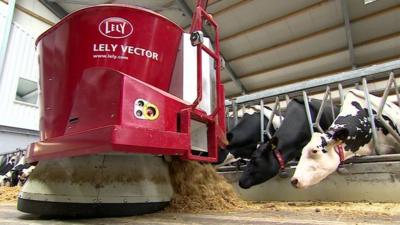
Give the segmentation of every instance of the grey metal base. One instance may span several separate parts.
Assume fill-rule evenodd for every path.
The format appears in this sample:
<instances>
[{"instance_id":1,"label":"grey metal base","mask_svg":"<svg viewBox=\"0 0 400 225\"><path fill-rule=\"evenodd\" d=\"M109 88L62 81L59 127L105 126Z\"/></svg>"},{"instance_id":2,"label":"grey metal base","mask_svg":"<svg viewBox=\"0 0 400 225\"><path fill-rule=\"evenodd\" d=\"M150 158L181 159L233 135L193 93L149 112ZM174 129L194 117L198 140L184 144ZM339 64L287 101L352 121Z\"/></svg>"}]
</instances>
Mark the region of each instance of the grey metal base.
<instances>
[{"instance_id":1,"label":"grey metal base","mask_svg":"<svg viewBox=\"0 0 400 225\"><path fill-rule=\"evenodd\" d=\"M165 208L170 202L160 202L138 203L71 203L53 202L37 201L19 198L17 208L21 211L26 213L30 213L42 216L53 217L80 217L103 217L124 216L143 215L141 214L153 213L161 210Z\"/></svg>"}]
</instances>

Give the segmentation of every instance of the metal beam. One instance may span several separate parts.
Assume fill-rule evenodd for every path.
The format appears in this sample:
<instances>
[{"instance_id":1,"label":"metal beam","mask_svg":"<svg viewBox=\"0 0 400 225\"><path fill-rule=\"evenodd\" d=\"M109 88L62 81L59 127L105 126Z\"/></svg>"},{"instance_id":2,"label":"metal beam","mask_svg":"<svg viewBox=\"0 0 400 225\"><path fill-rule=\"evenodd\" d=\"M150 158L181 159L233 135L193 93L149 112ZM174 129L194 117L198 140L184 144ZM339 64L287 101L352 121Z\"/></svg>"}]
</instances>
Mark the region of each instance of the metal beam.
<instances>
[{"instance_id":1,"label":"metal beam","mask_svg":"<svg viewBox=\"0 0 400 225\"><path fill-rule=\"evenodd\" d=\"M251 72L252 73L242 74L241 79L260 75L261 74L270 72L289 67L290 66L313 61L323 57L327 57L340 53L344 52L348 50L346 47L341 47L341 48L327 52L322 53L322 54L310 56L310 57L300 59L289 62L285 64L279 65L272 67ZM358 43L355 47L364 47L368 45L388 40L395 38L400 37L400 32L396 32L396 33L391 34L372 39L362 42ZM227 82L226 80L222 80L223 83ZM346 68L347 70L347 65Z\"/></svg>"},{"instance_id":2,"label":"metal beam","mask_svg":"<svg viewBox=\"0 0 400 225\"><path fill-rule=\"evenodd\" d=\"M285 94L322 86L334 83L343 82L343 81L355 79L374 74L400 69L400 60L394 60L394 61L359 69L340 73L329 76L314 79L283 86L278 87L238 97L231 101L225 101L226 106L231 105L233 100L236 104L240 104L256 100L275 96Z\"/></svg>"},{"instance_id":3,"label":"metal beam","mask_svg":"<svg viewBox=\"0 0 400 225\"><path fill-rule=\"evenodd\" d=\"M321 7L324 3L328 2L327 0L323 0L315 3L311 5L306 6L302 8L289 13L273 19L264 22L260 24L258 24L252 27L242 30L230 35L223 38L221 38L221 42L231 39L235 38L244 34L247 34L251 32L254 32L262 28L264 28L272 24L276 24L278 22L287 20L290 17L304 13L316 8Z\"/></svg>"},{"instance_id":4,"label":"metal beam","mask_svg":"<svg viewBox=\"0 0 400 225\"><path fill-rule=\"evenodd\" d=\"M213 12L211 13L214 18L217 18L219 15L230 11L241 6L241 5L246 4L254 0L243 0L229 6L218 11ZM185 30L189 28L190 28L190 24L182 28ZM208 6L211 6L210 2L209 1Z\"/></svg>"},{"instance_id":5,"label":"metal beam","mask_svg":"<svg viewBox=\"0 0 400 225\"><path fill-rule=\"evenodd\" d=\"M2 31L2 36L0 48L0 85L2 78L3 72L7 50L8 48L9 38L11 31L12 24L14 12L15 10L16 0L9 0L7 8L7 12L4 27Z\"/></svg>"},{"instance_id":6,"label":"metal beam","mask_svg":"<svg viewBox=\"0 0 400 225\"><path fill-rule=\"evenodd\" d=\"M39 0L39 2L40 2L54 14L59 18L61 19L67 15L68 13L65 9L61 7L58 3L53 0L54 1L44 0Z\"/></svg>"},{"instance_id":7,"label":"metal beam","mask_svg":"<svg viewBox=\"0 0 400 225\"><path fill-rule=\"evenodd\" d=\"M247 92L247 90L239 79L237 75L233 70L229 63L225 60L225 58L221 52L221 56L225 62L225 68L226 68L231 79L240 90L242 95L246 94ZM193 15L193 11L191 9L184 0L176 0L176 1L178 5L188 17L189 15L191 19ZM205 35L210 37L210 40L213 45L212 35L211 35L206 31L204 30Z\"/></svg>"},{"instance_id":8,"label":"metal beam","mask_svg":"<svg viewBox=\"0 0 400 225\"><path fill-rule=\"evenodd\" d=\"M356 69L355 58L353 42L351 30L350 20L348 10L347 0L342 0L340 1L341 5L341 9L344 21L345 28L346 34L346 38L348 45L348 49L350 62L353 69Z\"/></svg>"},{"instance_id":9,"label":"metal beam","mask_svg":"<svg viewBox=\"0 0 400 225\"><path fill-rule=\"evenodd\" d=\"M339 23L327 28L311 33L305 35L291 40L280 43L274 44L274 45L259 49L259 50L246 53L230 58L229 61L230 62L238 60L242 60L246 58L252 57L259 54L263 54L269 51L273 50L287 46L297 43L299 43L307 39L314 38L315 38L315 36L326 34L335 30L343 27L343 23L339 21ZM400 4L399 6L393 7L389 7L379 11L366 15L356 18L355 18L349 22L353 23L364 20L383 15L383 14L395 11L396 10L400 9ZM223 39L221 39L221 44L223 41Z\"/></svg>"}]
</instances>

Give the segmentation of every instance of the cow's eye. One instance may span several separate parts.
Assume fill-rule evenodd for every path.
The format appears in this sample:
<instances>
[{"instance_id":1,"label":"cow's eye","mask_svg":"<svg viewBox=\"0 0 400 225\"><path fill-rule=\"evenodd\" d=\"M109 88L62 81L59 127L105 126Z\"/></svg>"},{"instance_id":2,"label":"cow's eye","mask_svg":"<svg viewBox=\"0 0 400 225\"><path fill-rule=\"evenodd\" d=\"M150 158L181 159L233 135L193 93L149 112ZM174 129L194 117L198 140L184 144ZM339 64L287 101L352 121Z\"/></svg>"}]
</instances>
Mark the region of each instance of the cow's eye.
<instances>
[{"instance_id":1,"label":"cow's eye","mask_svg":"<svg viewBox=\"0 0 400 225\"><path fill-rule=\"evenodd\" d=\"M318 151L319 150L314 150L316 149L312 150L312 153L316 154Z\"/></svg>"}]
</instances>

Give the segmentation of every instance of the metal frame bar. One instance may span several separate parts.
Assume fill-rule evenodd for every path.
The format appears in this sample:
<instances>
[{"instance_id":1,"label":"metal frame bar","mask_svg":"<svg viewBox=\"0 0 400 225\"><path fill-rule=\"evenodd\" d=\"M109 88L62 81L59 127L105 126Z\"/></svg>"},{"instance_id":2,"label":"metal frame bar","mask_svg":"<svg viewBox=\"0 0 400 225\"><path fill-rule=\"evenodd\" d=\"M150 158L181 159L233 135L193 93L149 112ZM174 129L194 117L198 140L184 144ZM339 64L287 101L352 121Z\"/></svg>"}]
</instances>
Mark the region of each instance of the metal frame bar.
<instances>
[{"instance_id":1,"label":"metal frame bar","mask_svg":"<svg viewBox=\"0 0 400 225\"><path fill-rule=\"evenodd\" d=\"M272 124L274 117L277 112L279 112L279 114L281 114L280 111L281 109L280 105L279 96L277 96L275 100L275 103L271 113L271 117L270 117L268 122L267 125L265 132L270 140L272 138L272 134L270 132L270 128ZM279 118L282 119L282 117Z\"/></svg>"},{"instance_id":2,"label":"metal frame bar","mask_svg":"<svg viewBox=\"0 0 400 225\"><path fill-rule=\"evenodd\" d=\"M11 154L13 154L19 152L25 152L25 156L26 154L27 149L22 149L18 148L15 150L6 152L2 152L1 151L0 156Z\"/></svg>"},{"instance_id":3,"label":"metal frame bar","mask_svg":"<svg viewBox=\"0 0 400 225\"><path fill-rule=\"evenodd\" d=\"M287 106L289 104L290 100L290 98L288 94L285 94L285 99Z\"/></svg>"},{"instance_id":4,"label":"metal frame bar","mask_svg":"<svg viewBox=\"0 0 400 225\"><path fill-rule=\"evenodd\" d=\"M226 125L227 129L228 132L231 128L230 125L231 116L230 118L229 114L229 110L230 112L229 107L226 106L225 109L225 117L227 121Z\"/></svg>"},{"instance_id":5,"label":"metal frame bar","mask_svg":"<svg viewBox=\"0 0 400 225\"><path fill-rule=\"evenodd\" d=\"M341 107L339 108L342 108L344 101L344 94L343 87L341 83L339 83L338 86L339 95L340 99L340 105Z\"/></svg>"},{"instance_id":6,"label":"metal frame bar","mask_svg":"<svg viewBox=\"0 0 400 225\"><path fill-rule=\"evenodd\" d=\"M312 88L319 87L330 84L337 83L345 81L364 77L369 75L381 73L398 69L400 69L400 60L395 60L389 62L371 66L355 70L340 73L329 76L319 78L311 80L296 83L273 88L258 92L238 97L229 101L225 101L225 104L228 105L232 104L232 102L241 103L249 102L263 98L266 98L299 91Z\"/></svg>"},{"instance_id":7,"label":"metal frame bar","mask_svg":"<svg viewBox=\"0 0 400 225\"><path fill-rule=\"evenodd\" d=\"M234 121L234 125L235 127L238 123L238 108L236 103L235 102L232 106Z\"/></svg>"},{"instance_id":8,"label":"metal frame bar","mask_svg":"<svg viewBox=\"0 0 400 225\"><path fill-rule=\"evenodd\" d=\"M2 78L5 62L5 60L7 52L9 40L13 19L14 14L16 5L16 0L9 0L7 8L7 13L4 28L2 31L3 36L2 34L0 49L0 86L1 84Z\"/></svg>"},{"instance_id":9,"label":"metal frame bar","mask_svg":"<svg viewBox=\"0 0 400 225\"><path fill-rule=\"evenodd\" d=\"M323 133L324 132L322 128L319 123L322 116L323 109L328 98L331 94L329 86L327 86L326 89L321 105L318 111L318 113L316 117L315 123L312 125L317 128L319 132ZM331 96L330 99L332 99ZM331 106L333 107L333 105ZM333 108L331 109L333 110Z\"/></svg>"},{"instance_id":10,"label":"metal frame bar","mask_svg":"<svg viewBox=\"0 0 400 225\"><path fill-rule=\"evenodd\" d=\"M40 4L41 3L47 8L55 15L59 18L61 19L67 15L68 15L68 12L57 3L58 2L53 1L43 0L39 0Z\"/></svg>"},{"instance_id":11,"label":"metal frame bar","mask_svg":"<svg viewBox=\"0 0 400 225\"><path fill-rule=\"evenodd\" d=\"M335 115L334 104L332 96L332 94L331 92L329 96L331 108L332 118L334 121L337 115Z\"/></svg>"},{"instance_id":12,"label":"metal frame bar","mask_svg":"<svg viewBox=\"0 0 400 225\"><path fill-rule=\"evenodd\" d=\"M350 62L353 69L356 69L355 59L354 48L351 30L350 20L348 12L348 9L347 0L342 0L340 1L341 7L341 9L343 17L345 27L347 44L348 44L348 49Z\"/></svg>"},{"instance_id":13,"label":"metal frame bar","mask_svg":"<svg viewBox=\"0 0 400 225\"><path fill-rule=\"evenodd\" d=\"M400 103L399 99L400 99L398 91L398 87L395 80L393 71L392 73L391 71L389 75L389 80L387 86L385 90L376 116L379 121L392 135L400 144L400 136L384 119L382 115L384 107L388 97L390 89L393 83L396 91L396 95L399 102Z\"/></svg>"},{"instance_id":14,"label":"metal frame bar","mask_svg":"<svg viewBox=\"0 0 400 225\"><path fill-rule=\"evenodd\" d=\"M400 96L398 87L399 87L397 84L395 79L393 79L393 82L395 87L395 91L397 98L397 102L400 107ZM393 77L394 75L392 71L391 74L393 74Z\"/></svg>"},{"instance_id":15,"label":"metal frame bar","mask_svg":"<svg viewBox=\"0 0 400 225\"><path fill-rule=\"evenodd\" d=\"M363 80L362 81L363 87L366 99L366 103L369 116L369 118L368 118L371 125L371 127L373 138L375 153L376 155L380 155L380 153L378 145L377 130L376 131L375 117L373 113L370 101L368 87L367 81L365 77L361 79Z\"/></svg>"},{"instance_id":16,"label":"metal frame bar","mask_svg":"<svg viewBox=\"0 0 400 225\"><path fill-rule=\"evenodd\" d=\"M309 127L311 134L312 134L314 130L313 127L313 123L312 121L311 114L308 102L308 97L306 91L302 91L304 104L305 105L306 115L308 120L309 126Z\"/></svg>"},{"instance_id":17,"label":"metal frame bar","mask_svg":"<svg viewBox=\"0 0 400 225\"><path fill-rule=\"evenodd\" d=\"M261 130L260 139L261 143L264 143L264 131L265 133L264 126L264 102L261 98L260 103L260 124Z\"/></svg>"},{"instance_id":18,"label":"metal frame bar","mask_svg":"<svg viewBox=\"0 0 400 225\"><path fill-rule=\"evenodd\" d=\"M240 90L242 94L246 94L248 92L247 91L243 84L239 79L237 75L233 70L228 61L225 60L225 58L221 52L220 54L221 58L225 61L225 67L228 71L228 75L229 75L231 79ZM178 5L183 11L186 14L191 17L193 17L193 12L191 9L184 0L176 0L176 1ZM204 34L207 36L212 37L206 30L204 30ZM213 44L214 44L212 38L210 38L210 42Z\"/></svg>"}]
</instances>

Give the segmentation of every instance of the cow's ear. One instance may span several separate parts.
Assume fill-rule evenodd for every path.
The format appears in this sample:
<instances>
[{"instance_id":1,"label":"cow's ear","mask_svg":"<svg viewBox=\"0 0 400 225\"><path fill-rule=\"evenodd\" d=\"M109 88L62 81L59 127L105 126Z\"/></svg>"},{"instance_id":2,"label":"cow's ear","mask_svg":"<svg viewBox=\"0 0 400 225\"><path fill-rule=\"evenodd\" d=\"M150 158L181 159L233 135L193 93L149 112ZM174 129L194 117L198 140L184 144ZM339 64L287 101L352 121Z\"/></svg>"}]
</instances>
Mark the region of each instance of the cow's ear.
<instances>
[{"instance_id":1,"label":"cow's ear","mask_svg":"<svg viewBox=\"0 0 400 225\"><path fill-rule=\"evenodd\" d=\"M339 129L335 129L332 135L332 139L338 141L345 141L347 138L349 134L349 130L346 128L337 128Z\"/></svg>"}]
</instances>

